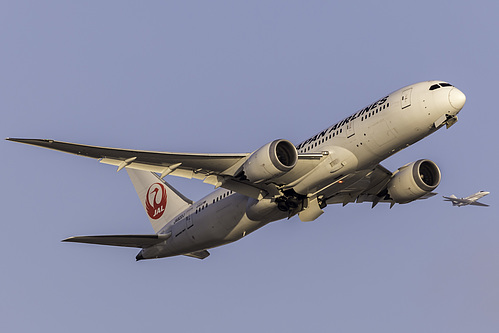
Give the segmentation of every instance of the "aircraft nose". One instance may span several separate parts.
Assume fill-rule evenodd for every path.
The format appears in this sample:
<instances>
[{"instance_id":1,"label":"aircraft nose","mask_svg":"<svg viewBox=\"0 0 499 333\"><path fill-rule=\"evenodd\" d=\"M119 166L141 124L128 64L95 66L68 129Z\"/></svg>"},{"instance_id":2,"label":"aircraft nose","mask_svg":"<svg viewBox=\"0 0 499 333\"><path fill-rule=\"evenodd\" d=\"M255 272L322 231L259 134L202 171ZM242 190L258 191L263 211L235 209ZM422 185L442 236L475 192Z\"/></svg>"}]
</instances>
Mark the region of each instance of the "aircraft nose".
<instances>
[{"instance_id":1,"label":"aircraft nose","mask_svg":"<svg viewBox=\"0 0 499 333\"><path fill-rule=\"evenodd\" d=\"M462 109L466 101L466 97L465 94L458 89L454 87L450 90L449 94L448 99L449 97L449 102L454 109L458 110L458 111Z\"/></svg>"}]
</instances>

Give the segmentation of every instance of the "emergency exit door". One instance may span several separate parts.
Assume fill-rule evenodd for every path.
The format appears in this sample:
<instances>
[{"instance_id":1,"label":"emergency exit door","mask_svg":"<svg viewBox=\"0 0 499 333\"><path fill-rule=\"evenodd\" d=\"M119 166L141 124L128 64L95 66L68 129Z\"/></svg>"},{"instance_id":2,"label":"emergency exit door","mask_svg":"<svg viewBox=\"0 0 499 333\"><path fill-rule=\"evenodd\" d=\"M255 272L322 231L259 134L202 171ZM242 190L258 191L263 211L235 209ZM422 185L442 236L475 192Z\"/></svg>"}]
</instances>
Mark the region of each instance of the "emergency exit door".
<instances>
[{"instance_id":1,"label":"emergency exit door","mask_svg":"<svg viewBox=\"0 0 499 333\"><path fill-rule=\"evenodd\" d=\"M407 89L402 92L401 101L401 108L403 109L409 107L411 104L411 98L412 88L408 88L410 89Z\"/></svg>"}]
</instances>

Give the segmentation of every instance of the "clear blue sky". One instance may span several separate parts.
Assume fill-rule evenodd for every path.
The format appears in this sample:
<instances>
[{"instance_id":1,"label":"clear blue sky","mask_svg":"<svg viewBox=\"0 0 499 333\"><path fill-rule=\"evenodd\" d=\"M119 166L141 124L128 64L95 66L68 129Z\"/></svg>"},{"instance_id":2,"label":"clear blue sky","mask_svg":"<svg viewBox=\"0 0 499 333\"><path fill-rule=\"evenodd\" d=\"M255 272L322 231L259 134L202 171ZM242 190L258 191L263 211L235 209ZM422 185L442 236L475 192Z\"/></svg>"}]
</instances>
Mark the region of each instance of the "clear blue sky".
<instances>
[{"instance_id":1,"label":"clear blue sky","mask_svg":"<svg viewBox=\"0 0 499 333\"><path fill-rule=\"evenodd\" d=\"M497 332L499 325L499 225L496 200L499 186L496 172L499 116L497 104L499 5L492 1L344 1L103 1L11 1L0 3L0 133L5 137L49 138L80 143L128 148L188 152L249 152L278 137L297 143L394 90L419 81L437 79L451 82L468 96L456 126L444 129L385 161L383 165L392 170L420 158L433 159L444 173L437 198L389 208L384 204L371 209L369 204L329 206L321 217L313 223L302 223L296 218L269 225L239 242L212 250L205 261L184 257L135 262L137 250L63 243L59 240L73 235L153 232L126 174L90 159L0 141L2 198L0 300L0 331L5 332L146 332L151 331L192 332ZM483 201L492 205L488 208L452 208L439 195L467 195L480 190L492 191ZM194 201L213 190L202 182L168 178L171 183Z\"/></svg>"}]
</instances>

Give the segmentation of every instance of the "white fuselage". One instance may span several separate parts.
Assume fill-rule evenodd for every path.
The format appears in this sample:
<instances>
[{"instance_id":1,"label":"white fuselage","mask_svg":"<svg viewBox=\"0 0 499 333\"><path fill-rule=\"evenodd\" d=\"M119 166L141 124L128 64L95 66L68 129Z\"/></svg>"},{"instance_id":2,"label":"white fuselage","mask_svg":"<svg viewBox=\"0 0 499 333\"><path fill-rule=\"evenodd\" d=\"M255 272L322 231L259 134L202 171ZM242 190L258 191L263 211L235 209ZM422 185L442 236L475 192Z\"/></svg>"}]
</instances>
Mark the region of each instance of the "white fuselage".
<instances>
[{"instance_id":1,"label":"white fuselage","mask_svg":"<svg viewBox=\"0 0 499 333\"><path fill-rule=\"evenodd\" d=\"M400 89L377 101L336 124L331 126L296 146L298 153L325 153L330 161L329 165L333 165L338 158L343 161L337 172L329 170L315 172L293 185L292 189L297 193L313 193L326 197L330 197L359 180L383 160L395 153L422 139L446 124L449 119L454 119L464 104L464 95L456 88L446 85L429 90L430 86L438 85L439 81L419 83ZM257 200L225 189L218 189L197 202L180 214L158 232L162 234L171 233L171 237L163 243L141 250L142 258L157 258L189 253L233 242L271 222L288 217L288 213L280 211L272 200L268 199ZM341 177L341 182L334 181Z\"/></svg>"},{"instance_id":2,"label":"white fuselage","mask_svg":"<svg viewBox=\"0 0 499 333\"><path fill-rule=\"evenodd\" d=\"M480 191L470 196L462 198L458 198L453 195L450 197L443 197L449 200L446 201L450 201L454 204L452 205L460 207L470 205L474 205L487 206L487 205L479 203L478 204L478 200L487 195L491 193L490 192L484 191Z\"/></svg>"}]
</instances>

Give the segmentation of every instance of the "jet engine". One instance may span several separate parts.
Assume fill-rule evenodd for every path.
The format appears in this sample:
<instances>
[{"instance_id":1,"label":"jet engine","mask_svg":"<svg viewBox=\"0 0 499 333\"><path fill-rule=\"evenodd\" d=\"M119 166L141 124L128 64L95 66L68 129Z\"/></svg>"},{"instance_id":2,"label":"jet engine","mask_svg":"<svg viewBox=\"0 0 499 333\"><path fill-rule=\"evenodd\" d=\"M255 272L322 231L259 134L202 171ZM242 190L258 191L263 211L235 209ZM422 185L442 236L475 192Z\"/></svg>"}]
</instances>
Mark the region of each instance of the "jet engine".
<instances>
[{"instance_id":1,"label":"jet engine","mask_svg":"<svg viewBox=\"0 0 499 333\"><path fill-rule=\"evenodd\" d=\"M298 158L298 154L294 145L290 142L286 140L281 139L270 142L254 152L250 156L243 165L242 168L245 178L255 183L259 183L265 181L281 176L293 169L297 162Z\"/></svg>"},{"instance_id":2,"label":"jet engine","mask_svg":"<svg viewBox=\"0 0 499 333\"><path fill-rule=\"evenodd\" d=\"M426 159L422 159L399 168L394 174L387 186L388 193L393 200L397 203L407 203L417 199L434 190L439 185L441 178L441 174L437 165L433 162Z\"/></svg>"}]
</instances>

